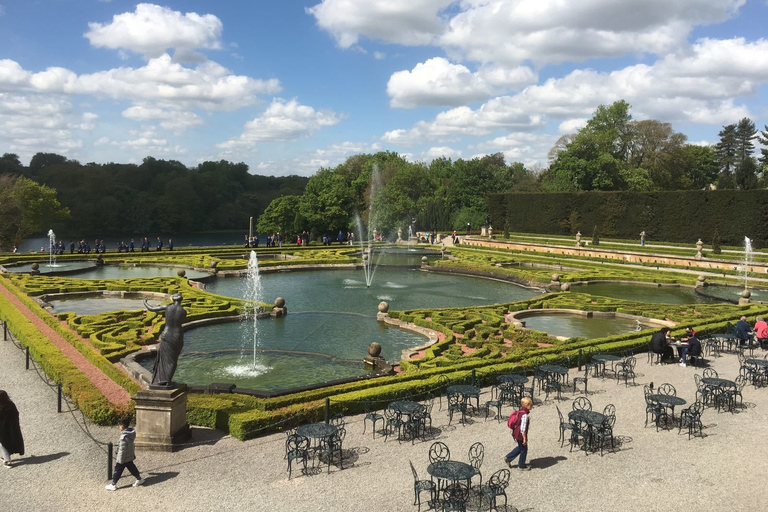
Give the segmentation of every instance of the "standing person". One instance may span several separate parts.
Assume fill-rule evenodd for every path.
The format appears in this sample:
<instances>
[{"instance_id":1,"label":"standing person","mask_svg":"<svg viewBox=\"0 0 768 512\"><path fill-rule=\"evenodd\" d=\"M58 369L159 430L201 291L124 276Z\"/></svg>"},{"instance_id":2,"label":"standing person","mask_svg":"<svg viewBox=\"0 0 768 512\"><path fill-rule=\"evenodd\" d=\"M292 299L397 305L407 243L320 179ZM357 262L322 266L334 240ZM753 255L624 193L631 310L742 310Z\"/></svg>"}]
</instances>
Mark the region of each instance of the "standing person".
<instances>
[{"instance_id":1,"label":"standing person","mask_svg":"<svg viewBox=\"0 0 768 512\"><path fill-rule=\"evenodd\" d=\"M134 252L135 250L135 246L134 239L131 239L130 242L129 248L129 252Z\"/></svg>"},{"instance_id":2,"label":"standing person","mask_svg":"<svg viewBox=\"0 0 768 512\"><path fill-rule=\"evenodd\" d=\"M22 434L20 429L19 414L18 410L15 405L10 399L6 391L0 389L0 454L2 454L3 463L6 468L12 468L11 455L14 454L24 455L24 443Z\"/></svg>"},{"instance_id":3,"label":"standing person","mask_svg":"<svg viewBox=\"0 0 768 512\"><path fill-rule=\"evenodd\" d=\"M645 244L645 240L646 234L644 230L640 232L640 240L641 246L644 246Z\"/></svg>"},{"instance_id":4,"label":"standing person","mask_svg":"<svg viewBox=\"0 0 768 512\"><path fill-rule=\"evenodd\" d=\"M533 406L532 398L524 396L521 400L521 408L517 411L512 413L517 418L510 418L511 427L513 431L512 435L517 443L516 447L503 458L509 467L512 467L512 461L519 456L518 468L522 470L530 470L530 466L526 465L526 461L528 449L529 414Z\"/></svg>"},{"instance_id":5,"label":"standing person","mask_svg":"<svg viewBox=\"0 0 768 512\"><path fill-rule=\"evenodd\" d=\"M116 485L126 467L136 479L132 486L135 487L142 485L144 481L134 463L135 457L135 451L134 444L136 433L134 429L130 427L130 418L122 418L118 426L121 432L118 444L118 448L114 470L112 478L112 482L104 487L108 490L113 491L117 489Z\"/></svg>"},{"instance_id":6,"label":"standing person","mask_svg":"<svg viewBox=\"0 0 768 512\"><path fill-rule=\"evenodd\" d=\"M163 245L162 241L160 237L157 237L157 251L161 251L163 246Z\"/></svg>"},{"instance_id":7,"label":"standing person","mask_svg":"<svg viewBox=\"0 0 768 512\"><path fill-rule=\"evenodd\" d=\"M73 241L71 240L70 239L69 246L70 250L70 254L72 254L74 253L75 245Z\"/></svg>"},{"instance_id":8,"label":"standing person","mask_svg":"<svg viewBox=\"0 0 768 512\"><path fill-rule=\"evenodd\" d=\"M169 239L168 243L169 251L173 251L173 243L172 239Z\"/></svg>"},{"instance_id":9,"label":"standing person","mask_svg":"<svg viewBox=\"0 0 768 512\"><path fill-rule=\"evenodd\" d=\"M343 244L343 243L345 236L341 229L338 234L337 239L340 245Z\"/></svg>"}]
</instances>

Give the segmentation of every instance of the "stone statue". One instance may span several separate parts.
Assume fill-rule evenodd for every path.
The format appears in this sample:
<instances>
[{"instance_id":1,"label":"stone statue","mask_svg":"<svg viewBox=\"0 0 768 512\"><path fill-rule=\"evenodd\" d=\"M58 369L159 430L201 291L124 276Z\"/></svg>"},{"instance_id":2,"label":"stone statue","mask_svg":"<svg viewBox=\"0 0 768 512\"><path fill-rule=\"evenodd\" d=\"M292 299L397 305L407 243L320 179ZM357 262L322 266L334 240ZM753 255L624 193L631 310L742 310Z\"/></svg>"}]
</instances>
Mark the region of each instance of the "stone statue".
<instances>
[{"instance_id":1,"label":"stone statue","mask_svg":"<svg viewBox=\"0 0 768 512\"><path fill-rule=\"evenodd\" d=\"M581 242L582 236L579 230L576 235L576 247L580 247L581 246Z\"/></svg>"},{"instance_id":2,"label":"stone statue","mask_svg":"<svg viewBox=\"0 0 768 512\"><path fill-rule=\"evenodd\" d=\"M402 242L402 232L403 234L402 228L398 228L397 233L397 241L395 242L399 243Z\"/></svg>"},{"instance_id":3,"label":"stone statue","mask_svg":"<svg viewBox=\"0 0 768 512\"><path fill-rule=\"evenodd\" d=\"M173 303L166 306L150 306L145 298L144 303L147 310L155 312L165 311L166 325L160 336L156 359L153 370L151 388L158 389L171 389L177 386L171 381L176 369L178 359L183 346L183 323L186 317L186 311L181 305L182 295L178 293L172 296Z\"/></svg>"}]
</instances>

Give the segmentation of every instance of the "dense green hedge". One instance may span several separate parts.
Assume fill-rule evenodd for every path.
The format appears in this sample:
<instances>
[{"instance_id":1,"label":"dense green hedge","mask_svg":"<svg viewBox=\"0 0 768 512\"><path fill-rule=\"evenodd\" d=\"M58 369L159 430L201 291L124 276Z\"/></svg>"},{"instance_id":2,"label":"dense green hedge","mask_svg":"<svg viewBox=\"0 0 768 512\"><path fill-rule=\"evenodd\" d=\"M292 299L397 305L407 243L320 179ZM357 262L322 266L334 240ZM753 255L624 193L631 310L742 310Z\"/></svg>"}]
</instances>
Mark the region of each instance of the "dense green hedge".
<instances>
[{"instance_id":1,"label":"dense green hedge","mask_svg":"<svg viewBox=\"0 0 768 512\"><path fill-rule=\"evenodd\" d=\"M761 190L720 190L716 191L548 193L525 194L492 194L488 196L489 211L495 230L499 232L506 226L510 230L521 232L559 234L574 234L578 229L587 238L596 225L601 237L616 237L639 240L639 232L646 231L647 239L694 243L699 237L709 246L715 233L719 234L720 242L742 246L744 236L750 236L755 246L764 247L768 244L768 192Z\"/></svg>"}]
</instances>

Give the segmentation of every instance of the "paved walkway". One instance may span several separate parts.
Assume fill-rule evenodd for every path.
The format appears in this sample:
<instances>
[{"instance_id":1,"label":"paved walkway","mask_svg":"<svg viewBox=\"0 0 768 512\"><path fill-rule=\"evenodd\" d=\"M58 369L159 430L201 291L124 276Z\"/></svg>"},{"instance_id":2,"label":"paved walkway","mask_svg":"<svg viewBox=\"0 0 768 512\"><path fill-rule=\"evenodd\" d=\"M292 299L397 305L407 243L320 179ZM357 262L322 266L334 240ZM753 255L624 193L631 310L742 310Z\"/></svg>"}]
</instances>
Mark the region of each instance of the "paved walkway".
<instances>
[{"instance_id":1,"label":"paved walkway","mask_svg":"<svg viewBox=\"0 0 768 512\"><path fill-rule=\"evenodd\" d=\"M130 393L111 379L67 341L26 306L4 286L0 283L0 293L8 300L55 346L74 364L79 368L82 372L102 393L112 404L127 404L130 400Z\"/></svg>"},{"instance_id":2,"label":"paved walkway","mask_svg":"<svg viewBox=\"0 0 768 512\"><path fill-rule=\"evenodd\" d=\"M475 415L467 425L449 424L445 409L433 411L435 435L430 441L402 442L371 436L370 426L364 436L361 416L349 417L345 444L345 469L318 470L287 480L283 433L243 442L209 429L193 428L192 444L175 453L139 452L136 462L147 482L145 487L130 488L133 478L126 473L117 492L106 491L106 455L78 426L70 413L56 414L56 395L31 371L24 371L24 354L9 342L0 341L0 388L7 390L19 408L28 452L12 470L0 469L0 501L13 504L12 510L49 511L111 510L118 511L210 511L233 510L274 511L413 511L413 482L407 460L412 460L421 477L426 477L427 455L432 440L444 441L451 450L451 459L466 461L469 446L476 441L484 442L486 451L482 469L484 479L504 465L502 458L513 446L505 423ZM566 414L575 395L569 392L560 401L538 397L532 416L529 459L534 470L526 473L513 470L507 511L599 511L634 510L669 511L735 510L756 511L768 509L768 490L764 481L768 465L768 446L762 436L768 419L768 389L744 388L746 408L735 414L707 409L703 416L706 437L690 439L674 430L656 432L655 427L644 427L643 383L673 383L682 398L694 400L693 374L702 370L672 366L648 366L645 355L638 355L637 386L618 384L613 380L590 379L590 399L598 411L610 402L616 405L618 419L615 431L622 443L615 453L589 455L559 447L556 405ZM733 378L739 372L736 355L723 355L711 364L722 376ZM90 430L101 441L117 440L118 429L95 427Z\"/></svg>"}]
</instances>

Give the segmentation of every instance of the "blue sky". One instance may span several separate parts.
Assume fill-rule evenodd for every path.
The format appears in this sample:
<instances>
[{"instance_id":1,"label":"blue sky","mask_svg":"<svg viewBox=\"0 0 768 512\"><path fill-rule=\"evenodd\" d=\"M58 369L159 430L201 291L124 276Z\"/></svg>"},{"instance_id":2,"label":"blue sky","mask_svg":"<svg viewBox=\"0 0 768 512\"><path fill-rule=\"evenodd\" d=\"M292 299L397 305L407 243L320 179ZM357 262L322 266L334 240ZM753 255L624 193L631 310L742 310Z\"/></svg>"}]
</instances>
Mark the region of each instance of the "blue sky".
<instances>
[{"instance_id":1,"label":"blue sky","mask_svg":"<svg viewBox=\"0 0 768 512\"><path fill-rule=\"evenodd\" d=\"M225 159L249 164L251 172L270 175L311 174L360 152L395 151L414 161L429 161L435 157L468 158L501 151L508 160L540 168L546 165L546 154L560 136L577 131L598 105L625 98L632 106L634 118L667 121L695 143L714 143L721 127L748 115L761 130L768 121L765 86L768 81L768 46L763 27L768 17L767 0L464 0L456 3L449 0L173 1L159 4L95 0L0 0L0 153L17 153L25 165L37 151L54 152L84 162L140 162L146 156L177 160L191 166L206 160Z\"/></svg>"}]
</instances>

